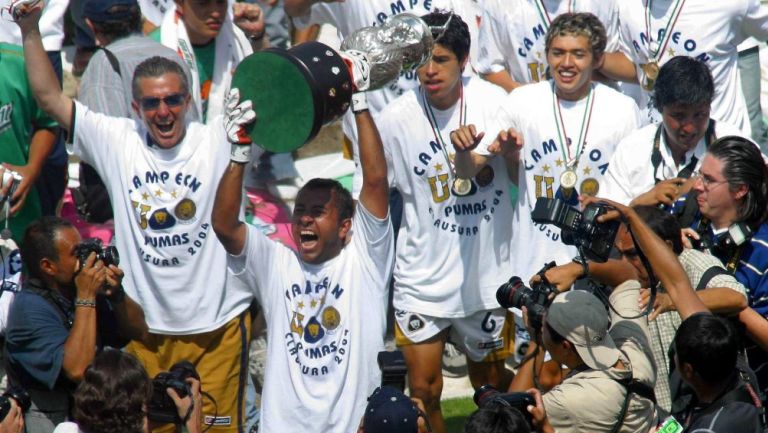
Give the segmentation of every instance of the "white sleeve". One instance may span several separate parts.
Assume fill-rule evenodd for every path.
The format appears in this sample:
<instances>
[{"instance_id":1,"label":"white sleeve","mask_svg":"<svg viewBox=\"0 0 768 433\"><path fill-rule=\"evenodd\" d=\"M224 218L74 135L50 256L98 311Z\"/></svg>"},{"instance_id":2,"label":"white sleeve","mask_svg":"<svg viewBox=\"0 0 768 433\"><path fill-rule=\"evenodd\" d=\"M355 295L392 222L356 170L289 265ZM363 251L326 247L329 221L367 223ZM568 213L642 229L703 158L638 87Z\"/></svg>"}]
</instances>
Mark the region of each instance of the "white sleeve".
<instances>
[{"instance_id":1,"label":"white sleeve","mask_svg":"<svg viewBox=\"0 0 768 433\"><path fill-rule=\"evenodd\" d=\"M488 147L493 143L500 131L512 128L520 132L520 128L514 108L519 103L514 90L507 95L497 112L487 124L485 135L476 149L477 153L483 155L489 155Z\"/></svg>"},{"instance_id":2,"label":"white sleeve","mask_svg":"<svg viewBox=\"0 0 768 433\"><path fill-rule=\"evenodd\" d=\"M343 35L347 36L341 27L344 27L344 23L342 23L343 12L342 7L345 3L326 3L320 2L312 5L309 11L305 14L301 16L292 18L294 25L299 29L304 29L315 24L330 24L338 28Z\"/></svg>"},{"instance_id":3,"label":"white sleeve","mask_svg":"<svg viewBox=\"0 0 768 433\"><path fill-rule=\"evenodd\" d=\"M746 10L742 20L741 32L742 36L739 40L739 42L749 36L754 37L760 41L764 41L768 39L768 6L762 5L760 0L747 0Z\"/></svg>"},{"instance_id":4,"label":"white sleeve","mask_svg":"<svg viewBox=\"0 0 768 433\"><path fill-rule=\"evenodd\" d=\"M498 27L502 25L493 17L489 8L484 8L479 29L478 40L479 51L478 60L478 72L481 74L487 74L499 72L507 69L507 63L505 58L499 48L499 43L497 33L504 30Z\"/></svg>"},{"instance_id":5,"label":"white sleeve","mask_svg":"<svg viewBox=\"0 0 768 433\"><path fill-rule=\"evenodd\" d=\"M394 262L394 241L393 230L389 213L383 220L372 215L361 202L358 202L352 222L352 235L351 246L357 253L358 259L363 263L368 273L375 276L381 281L385 282L389 280ZM381 285L386 287L386 283Z\"/></svg>"},{"instance_id":6,"label":"white sleeve","mask_svg":"<svg viewBox=\"0 0 768 433\"><path fill-rule=\"evenodd\" d=\"M246 224L247 232L245 245L240 255L228 255L228 270L253 290L262 306L272 305L274 290L270 283L273 271L285 271L286 263L281 263L281 258L286 258L295 254L283 245L266 237L257 227Z\"/></svg>"},{"instance_id":7,"label":"white sleeve","mask_svg":"<svg viewBox=\"0 0 768 433\"><path fill-rule=\"evenodd\" d=\"M603 0L608 13L609 18L607 23L603 23L605 27L607 38L606 52L612 52L621 51L619 20L618 5L616 4L616 0Z\"/></svg>"},{"instance_id":8,"label":"white sleeve","mask_svg":"<svg viewBox=\"0 0 768 433\"><path fill-rule=\"evenodd\" d=\"M633 199L628 188L632 184L630 168L628 166L626 159L633 156L630 148L633 145L625 139L620 142L610 160L607 170L603 179L603 186L600 196L617 202L626 205Z\"/></svg>"},{"instance_id":9,"label":"white sleeve","mask_svg":"<svg viewBox=\"0 0 768 433\"><path fill-rule=\"evenodd\" d=\"M133 124L132 119L111 117L91 110L86 106L75 100L74 105L74 121L72 127L72 133L70 138L72 147L68 149L82 160L93 166L102 178L104 173L116 172L117 168L111 168L116 161L115 154L118 148L122 149L123 141L134 131L129 125Z\"/></svg>"}]
</instances>

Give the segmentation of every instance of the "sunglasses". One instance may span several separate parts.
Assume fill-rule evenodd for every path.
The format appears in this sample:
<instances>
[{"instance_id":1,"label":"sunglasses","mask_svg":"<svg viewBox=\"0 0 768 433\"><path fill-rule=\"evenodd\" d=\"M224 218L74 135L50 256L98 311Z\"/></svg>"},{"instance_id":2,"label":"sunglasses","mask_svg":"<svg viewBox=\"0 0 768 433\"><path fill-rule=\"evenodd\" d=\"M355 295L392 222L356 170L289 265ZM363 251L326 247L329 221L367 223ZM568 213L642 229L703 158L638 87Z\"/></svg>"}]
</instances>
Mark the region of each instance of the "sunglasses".
<instances>
[{"instance_id":1,"label":"sunglasses","mask_svg":"<svg viewBox=\"0 0 768 433\"><path fill-rule=\"evenodd\" d=\"M165 103L167 107L176 107L180 106L185 102L186 94L182 93L175 93L162 98L154 97L145 97L140 99L140 105L143 110L155 110L159 108L161 102Z\"/></svg>"}]
</instances>

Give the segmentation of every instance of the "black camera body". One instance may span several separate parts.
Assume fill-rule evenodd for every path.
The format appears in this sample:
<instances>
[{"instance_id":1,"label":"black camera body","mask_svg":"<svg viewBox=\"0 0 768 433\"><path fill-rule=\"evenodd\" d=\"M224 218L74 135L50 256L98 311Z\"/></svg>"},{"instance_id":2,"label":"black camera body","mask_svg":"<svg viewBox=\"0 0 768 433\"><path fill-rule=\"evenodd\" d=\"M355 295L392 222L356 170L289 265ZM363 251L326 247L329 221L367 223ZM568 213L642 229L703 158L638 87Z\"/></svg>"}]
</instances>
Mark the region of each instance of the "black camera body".
<instances>
[{"instance_id":1,"label":"black camera body","mask_svg":"<svg viewBox=\"0 0 768 433\"><path fill-rule=\"evenodd\" d=\"M31 399L27 392L23 389L16 386L12 386L5 391L0 397L0 421L4 420L9 413L11 408L11 399L15 400L17 404L21 409L23 413L27 412L31 406Z\"/></svg>"},{"instance_id":2,"label":"black camera body","mask_svg":"<svg viewBox=\"0 0 768 433\"><path fill-rule=\"evenodd\" d=\"M491 385L487 384L480 387L473 395L473 400L478 407L483 407L492 404L502 404L519 410L524 416L531 427L532 425L532 418L527 409L528 406L537 406L533 396L525 392L514 392L502 393Z\"/></svg>"},{"instance_id":3,"label":"black camera body","mask_svg":"<svg viewBox=\"0 0 768 433\"><path fill-rule=\"evenodd\" d=\"M597 218L614 208L604 203L591 203L581 212L575 209L562 200L539 197L531 215L533 222L544 224L552 224L561 229L562 240L564 244L577 246L584 254L587 259L597 262L605 262L609 258L620 223L617 219L606 222L598 222Z\"/></svg>"},{"instance_id":4,"label":"black camera body","mask_svg":"<svg viewBox=\"0 0 768 433\"><path fill-rule=\"evenodd\" d=\"M159 372L152 381L152 394L148 406L148 419L158 423L166 423L183 424L184 420L179 418L176 406L166 390L169 388L173 389L181 398L191 395L191 389L190 384L185 381L190 377L201 380L194 366L191 362L184 360L173 365L168 372Z\"/></svg>"},{"instance_id":5,"label":"black camera body","mask_svg":"<svg viewBox=\"0 0 768 433\"><path fill-rule=\"evenodd\" d=\"M556 287L548 283L544 277L545 272L555 266L555 262L550 262L543 267L537 274L542 277L541 281L530 288L525 286L522 280L517 276L512 276L508 282L500 286L496 293L497 300L501 307L506 308L516 308L521 309L526 306L529 323L536 329L540 329L543 319L544 314L551 303L553 296L558 293Z\"/></svg>"},{"instance_id":6,"label":"black camera body","mask_svg":"<svg viewBox=\"0 0 768 433\"><path fill-rule=\"evenodd\" d=\"M96 260L102 260L105 266L113 265L118 266L120 261L119 254L116 247L112 246L103 246L103 242L97 238L91 238L82 241L81 243L76 246L75 253L80 262L80 267L82 268L91 252L96 253Z\"/></svg>"},{"instance_id":7,"label":"black camera body","mask_svg":"<svg viewBox=\"0 0 768 433\"><path fill-rule=\"evenodd\" d=\"M390 386L404 392L405 388L407 369L403 353L398 350L394 351L380 351L377 356L377 361L382 374L381 386Z\"/></svg>"}]
</instances>

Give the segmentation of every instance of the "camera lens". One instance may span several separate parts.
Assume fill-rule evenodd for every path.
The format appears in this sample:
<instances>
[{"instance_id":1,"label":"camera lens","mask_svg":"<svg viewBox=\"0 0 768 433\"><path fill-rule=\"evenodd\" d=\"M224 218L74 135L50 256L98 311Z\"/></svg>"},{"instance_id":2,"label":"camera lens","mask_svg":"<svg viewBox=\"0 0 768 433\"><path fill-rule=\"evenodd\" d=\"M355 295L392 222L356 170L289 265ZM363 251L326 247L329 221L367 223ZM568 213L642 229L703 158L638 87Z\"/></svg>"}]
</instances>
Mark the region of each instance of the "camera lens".
<instances>
[{"instance_id":1,"label":"camera lens","mask_svg":"<svg viewBox=\"0 0 768 433\"><path fill-rule=\"evenodd\" d=\"M519 289L526 289L521 279L516 276L512 276L508 282L500 286L496 294L497 301L502 308L510 308L515 307L520 308L522 304L520 304L522 296L520 292L525 292Z\"/></svg>"},{"instance_id":2,"label":"camera lens","mask_svg":"<svg viewBox=\"0 0 768 433\"><path fill-rule=\"evenodd\" d=\"M487 384L482 386L474 393L473 398L474 401L477 406L480 407L491 397L500 393L493 385Z\"/></svg>"}]
</instances>

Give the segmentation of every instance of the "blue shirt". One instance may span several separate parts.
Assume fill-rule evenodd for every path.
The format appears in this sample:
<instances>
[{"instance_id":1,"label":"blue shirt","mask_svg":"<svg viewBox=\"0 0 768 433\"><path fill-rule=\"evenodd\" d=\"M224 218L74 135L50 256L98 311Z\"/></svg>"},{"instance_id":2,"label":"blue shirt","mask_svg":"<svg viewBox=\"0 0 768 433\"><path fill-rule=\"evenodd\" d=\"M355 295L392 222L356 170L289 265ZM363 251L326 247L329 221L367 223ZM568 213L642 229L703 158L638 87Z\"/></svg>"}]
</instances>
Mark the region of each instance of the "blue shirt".
<instances>
[{"instance_id":1,"label":"blue shirt","mask_svg":"<svg viewBox=\"0 0 768 433\"><path fill-rule=\"evenodd\" d=\"M74 304L56 292L51 293L59 306L54 305L37 293L25 289L17 294L10 308L7 328L5 345L10 377L14 384L33 389L54 389L61 379L61 385L71 385L62 373L64 348L74 316ZM99 347L103 344L121 348L126 342L117 336L115 319L107 300L100 295L97 299L97 324Z\"/></svg>"}]
</instances>

